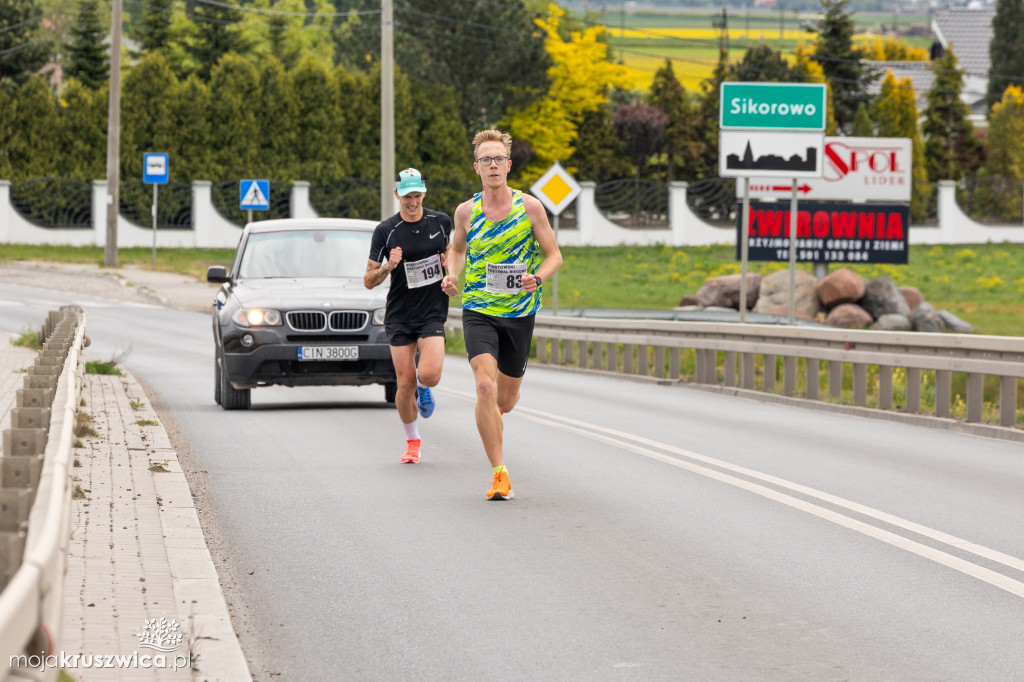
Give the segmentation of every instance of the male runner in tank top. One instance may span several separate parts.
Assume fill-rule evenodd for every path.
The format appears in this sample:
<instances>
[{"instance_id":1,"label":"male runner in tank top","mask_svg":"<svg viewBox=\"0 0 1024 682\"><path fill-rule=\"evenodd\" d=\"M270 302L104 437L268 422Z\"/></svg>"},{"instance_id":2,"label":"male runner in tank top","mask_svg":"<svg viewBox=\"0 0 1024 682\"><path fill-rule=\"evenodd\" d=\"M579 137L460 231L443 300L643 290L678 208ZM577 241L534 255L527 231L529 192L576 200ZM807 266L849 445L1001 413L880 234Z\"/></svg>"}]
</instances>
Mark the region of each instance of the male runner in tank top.
<instances>
[{"instance_id":1,"label":"male runner in tank top","mask_svg":"<svg viewBox=\"0 0 1024 682\"><path fill-rule=\"evenodd\" d=\"M563 259L542 203L534 197L509 187L511 136L496 130L483 130L474 136L474 169L481 178L483 191L458 206L454 218L454 231L448 255L448 274L442 278L442 289L450 296L458 295L458 279L465 266L466 274L462 299L464 340L477 388L475 419L484 448L492 468L492 485L486 495L489 500L511 500L513 493L503 455L503 414L511 411L518 401L533 336L535 316L541 305L541 285L559 269Z\"/></svg>"},{"instance_id":2,"label":"male runner in tank top","mask_svg":"<svg viewBox=\"0 0 1024 682\"><path fill-rule=\"evenodd\" d=\"M363 284L369 289L376 287L391 273L385 317L385 328L397 377L396 405L407 439L406 451L399 460L403 463L419 463L421 444L417 422L417 411L426 419L434 412L435 402L430 389L439 382L444 356L444 325L447 318L448 300L440 285L446 259L446 251L452 232L450 216L422 207L426 189L420 172L409 167L398 174L395 192L400 204L400 212L380 223L374 230ZM416 361L417 349L419 353L418 368Z\"/></svg>"}]
</instances>

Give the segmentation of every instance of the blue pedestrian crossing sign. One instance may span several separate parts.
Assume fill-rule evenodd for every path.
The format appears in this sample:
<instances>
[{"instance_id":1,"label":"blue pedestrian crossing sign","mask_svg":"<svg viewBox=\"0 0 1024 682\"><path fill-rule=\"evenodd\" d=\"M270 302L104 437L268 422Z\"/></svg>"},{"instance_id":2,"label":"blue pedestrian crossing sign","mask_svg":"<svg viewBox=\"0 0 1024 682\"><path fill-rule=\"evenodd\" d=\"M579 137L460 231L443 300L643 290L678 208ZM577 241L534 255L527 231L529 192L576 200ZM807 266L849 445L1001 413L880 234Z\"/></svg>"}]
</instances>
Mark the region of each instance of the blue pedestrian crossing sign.
<instances>
[{"instance_id":1,"label":"blue pedestrian crossing sign","mask_svg":"<svg viewBox=\"0 0 1024 682\"><path fill-rule=\"evenodd\" d=\"M167 153L144 153L144 174L143 179L145 184L167 184L169 180L169 158Z\"/></svg>"},{"instance_id":2,"label":"blue pedestrian crossing sign","mask_svg":"<svg viewBox=\"0 0 1024 682\"><path fill-rule=\"evenodd\" d=\"M269 210L269 180L265 180L246 179L240 181L240 210Z\"/></svg>"}]
</instances>

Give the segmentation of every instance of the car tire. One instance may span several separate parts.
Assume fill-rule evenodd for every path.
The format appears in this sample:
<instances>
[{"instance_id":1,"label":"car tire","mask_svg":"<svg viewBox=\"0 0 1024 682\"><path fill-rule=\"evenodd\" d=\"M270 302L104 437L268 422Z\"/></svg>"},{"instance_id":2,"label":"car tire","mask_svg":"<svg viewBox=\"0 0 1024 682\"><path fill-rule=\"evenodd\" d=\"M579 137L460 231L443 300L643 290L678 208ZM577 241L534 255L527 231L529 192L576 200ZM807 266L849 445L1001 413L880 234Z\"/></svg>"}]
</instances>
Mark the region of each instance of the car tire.
<instances>
[{"instance_id":1,"label":"car tire","mask_svg":"<svg viewBox=\"0 0 1024 682\"><path fill-rule=\"evenodd\" d=\"M385 394L385 398L386 402L391 403L395 403L397 394L397 382L392 382L384 384Z\"/></svg>"},{"instance_id":2,"label":"car tire","mask_svg":"<svg viewBox=\"0 0 1024 682\"><path fill-rule=\"evenodd\" d=\"M227 377L227 373L224 367L223 354L221 354L220 361L219 381L220 391L220 403L224 410L245 410L249 409L251 402L251 389L235 389L230 383Z\"/></svg>"},{"instance_id":3,"label":"car tire","mask_svg":"<svg viewBox=\"0 0 1024 682\"><path fill-rule=\"evenodd\" d=\"M214 380L214 391L215 403L220 406L221 402L221 374L219 354L215 354L215 358L214 363L215 367Z\"/></svg>"}]
</instances>

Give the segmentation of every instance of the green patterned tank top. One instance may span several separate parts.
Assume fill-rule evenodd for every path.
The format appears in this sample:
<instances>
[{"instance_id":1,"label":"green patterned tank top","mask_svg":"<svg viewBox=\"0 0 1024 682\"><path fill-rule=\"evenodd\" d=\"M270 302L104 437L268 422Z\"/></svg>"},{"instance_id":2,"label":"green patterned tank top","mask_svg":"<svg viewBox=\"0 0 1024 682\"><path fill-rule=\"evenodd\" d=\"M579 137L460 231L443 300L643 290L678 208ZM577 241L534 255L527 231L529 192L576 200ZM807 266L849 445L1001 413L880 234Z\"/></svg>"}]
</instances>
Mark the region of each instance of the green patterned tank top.
<instances>
[{"instance_id":1,"label":"green patterned tank top","mask_svg":"<svg viewBox=\"0 0 1024 682\"><path fill-rule=\"evenodd\" d=\"M467 266L462 308L497 317L521 317L535 314L541 307L540 289L530 295L522 289L521 276L526 272L535 273L541 261L541 253L527 214L521 190L514 190L510 212L498 222L487 219L482 208L482 192L475 194L467 237Z\"/></svg>"}]
</instances>

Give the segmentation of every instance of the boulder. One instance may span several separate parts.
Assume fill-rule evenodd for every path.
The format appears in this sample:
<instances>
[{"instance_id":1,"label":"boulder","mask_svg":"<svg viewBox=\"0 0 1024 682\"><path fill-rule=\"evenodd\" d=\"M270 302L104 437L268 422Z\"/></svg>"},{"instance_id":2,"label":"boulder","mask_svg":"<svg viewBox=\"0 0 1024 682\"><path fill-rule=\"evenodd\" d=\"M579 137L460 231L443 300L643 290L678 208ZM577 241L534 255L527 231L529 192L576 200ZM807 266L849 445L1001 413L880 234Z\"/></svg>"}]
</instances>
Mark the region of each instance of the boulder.
<instances>
[{"instance_id":1,"label":"boulder","mask_svg":"<svg viewBox=\"0 0 1024 682\"><path fill-rule=\"evenodd\" d=\"M870 314L858 305L854 303L844 303L838 305L829 312L826 318L826 323L835 327L851 329L863 329L869 326L872 322L872 318Z\"/></svg>"},{"instance_id":2,"label":"boulder","mask_svg":"<svg viewBox=\"0 0 1024 682\"><path fill-rule=\"evenodd\" d=\"M870 314L876 320L886 314L899 314L911 318L911 312L907 302L897 288L892 279L886 276L879 276L869 281L866 286L864 296L857 301L858 305Z\"/></svg>"},{"instance_id":3,"label":"boulder","mask_svg":"<svg viewBox=\"0 0 1024 682\"><path fill-rule=\"evenodd\" d=\"M870 329L874 330L893 331L913 331L913 325L911 321L907 316L896 314L886 314L878 318L874 323L870 325Z\"/></svg>"},{"instance_id":4,"label":"boulder","mask_svg":"<svg viewBox=\"0 0 1024 682\"><path fill-rule=\"evenodd\" d=\"M819 299L825 308L831 308L842 303L855 302L861 299L865 295L866 284L864 278L848 268L841 268L829 274L816 284L816 291Z\"/></svg>"},{"instance_id":5,"label":"boulder","mask_svg":"<svg viewBox=\"0 0 1024 682\"><path fill-rule=\"evenodd\" d=\"M913 312L923 300L923 295L916 287L908 286L902 286L898 288L898 290L906 301L911 312Z\"/></svg>"},{"instance_id":6,"label":"boulder","mask_svg":"<svg viewBox=\"0 0 1024 682\"><path fill-rule=\"evenodd\" d=\"M696 296L688 295L680 299L679 307L691 307L693 306L700 307Z\"/></svg>"},{"instance_id":7,"label":"boulder","mask_svg":"<svg viewBox=\"0 0 1024 682\"><path fill-rule=\"evenodd\" d=\"M924 332L936 332L940 333L945 331L945 324L943 320L929 303L922 301L912 315L911 320L915 331Z\"/></svg>"},{"instance_id":8,"label":"boulder","mask_svg":"<svg viewBox=\"0 0 1024 682\"><path fill-rule=\"evenodd\" d=\"M754 312L767 313L780 308L787 309L789 304L789 270L780 270L762 278L757 302L754 308ZM818 312L822 310L821 304L815 290L817 279L809 273L803 270L796 270L795 275L795 311L813 320Z\"/></svg>"},{"instance_id":9,"label":"boulder","mask_svg":"<svg viewBox=\"0 0 1024 682\"><path fill-rule=\"evenodd\" d=\"M975 329L972 325L946 310L939 310L935 312L943 321L947 329L953 332L960 333L974 333Z\"/></svg>"},{"instance_id":10,"label":"boulder","mask_svg":"<svg viewBox=\"0 0 1024 682\"><path fill-rule=\"evenodd\" d=\"M697 304L707 307L716 306L730 308L738 311L741 289L741 274L717 276L706 281L696 294ZM761 273L747 273L746 282L747 296L746 301L747 309L752 310L757 301L762 277Z\"/></svg>"}]
</instances>

